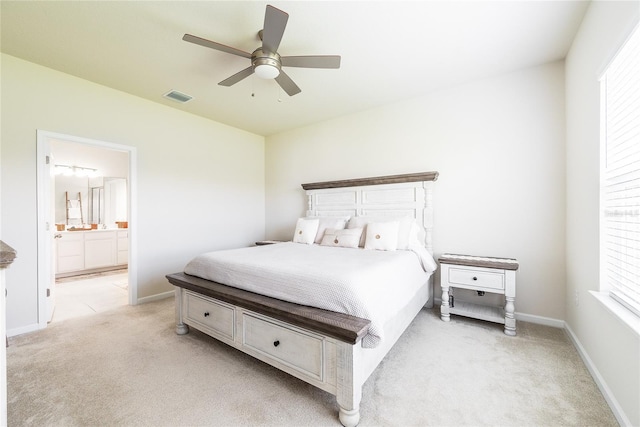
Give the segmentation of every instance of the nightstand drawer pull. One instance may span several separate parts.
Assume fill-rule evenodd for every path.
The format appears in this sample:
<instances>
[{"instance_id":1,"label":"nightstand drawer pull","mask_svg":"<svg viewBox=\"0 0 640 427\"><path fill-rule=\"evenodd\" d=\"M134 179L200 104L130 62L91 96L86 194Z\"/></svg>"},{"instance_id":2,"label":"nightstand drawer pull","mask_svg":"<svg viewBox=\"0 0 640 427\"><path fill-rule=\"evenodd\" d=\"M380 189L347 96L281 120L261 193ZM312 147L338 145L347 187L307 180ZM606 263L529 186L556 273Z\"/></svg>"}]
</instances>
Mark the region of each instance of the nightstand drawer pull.
<instances>
[{"instance_id":1,"label":"nightstand drawer pull","mask_svg":"<svg viewBox=\"0 0 640 427\"><path fill-rule=\"evenodd\" d=\"M276 341L274 341L273 345L275 346L273 347L278 347L280 343L279 339L278 341L277 339Z\"/></svg>"},{"instance_id":2,"label":"nightstand drawer pull","mask_svg":"<svg viewBox=\"0 0 640 427\"><path fill-rule=\"evenodd\" d=\"M477 281L478 279L475 275L472 279L472 280Z\"/></svg>"},{"instance_id":3,"label":"nightstand drawer pull","mask_svg":"<svg viewBox=\"0 0 640 427\"><path fill-rule=\"evenodd\" d=\"M204 315L204 317L207 317L211 314L209 312L205 312Z\"/></svg>"}]
</instances>

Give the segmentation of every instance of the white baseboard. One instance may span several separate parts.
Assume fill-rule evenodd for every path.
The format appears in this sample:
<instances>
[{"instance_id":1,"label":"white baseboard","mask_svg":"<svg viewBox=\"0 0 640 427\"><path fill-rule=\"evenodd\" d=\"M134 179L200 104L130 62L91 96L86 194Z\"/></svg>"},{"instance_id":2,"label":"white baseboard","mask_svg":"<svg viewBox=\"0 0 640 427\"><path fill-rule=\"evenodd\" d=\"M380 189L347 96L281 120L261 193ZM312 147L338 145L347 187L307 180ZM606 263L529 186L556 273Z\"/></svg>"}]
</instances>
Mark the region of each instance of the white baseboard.
<instances>
[{"instance_id":1,"label":"white baseboard","mask_svg":"<svg viewBox=\"0 0 640 427\"><path fill-rule=\"evenodd\" d=\"M19 335L36 331L42 329L40 325L36 323L36 324L29 325L17 328L9 329L6 332L7 337L11 337Z\"/></svg>"},{"instance_id":2,"label":"white baseboard","mask_svg":"<svg viewBox=\"0 0 640 427\"><path fill-rule=\"evenodd\" d=\"M514 313L516 319L521 321L544 325L559 328L564 328L566 323L562 320L540 316L517 312ZM435 298L434 303L435 307L439 307L442 302L442 298Z\"/></svg>"},{"instance_id":3,"label":"white baseboard","mask_svg":"<svg viewBox=\"0 0 640 427\"><path fill-rule=\"evenodd\" d=\"M568 324L565 324L564 328L595 382L607 402L618 422L622 426L631 426L632 424L628 417L626 415L601 375L577 337Z\"/></svg>"},{"instance_id":4,"label":"white baseboard","mask_svg":"<svg viewBox=\"0 0 640 427\"><path fill-rule=\"evenodd\" d=\"M523 313L515 312L515 316L516 320L549 326L559 328L565 328L565 321L557 319L540 316Z\"/></svg>"},{"instance_id":5,"label":"white baseboard","mask_svg":"<svg viewBox=\"0 0 640 427\"><path fill-rule=\"evenodd\" d=\"M140 298L137 300L137 304L143 304L168 298L174 297L175 295L175 291L169 291L162 293L153 295L146 297Z\"/></svg>"}]
</instances>

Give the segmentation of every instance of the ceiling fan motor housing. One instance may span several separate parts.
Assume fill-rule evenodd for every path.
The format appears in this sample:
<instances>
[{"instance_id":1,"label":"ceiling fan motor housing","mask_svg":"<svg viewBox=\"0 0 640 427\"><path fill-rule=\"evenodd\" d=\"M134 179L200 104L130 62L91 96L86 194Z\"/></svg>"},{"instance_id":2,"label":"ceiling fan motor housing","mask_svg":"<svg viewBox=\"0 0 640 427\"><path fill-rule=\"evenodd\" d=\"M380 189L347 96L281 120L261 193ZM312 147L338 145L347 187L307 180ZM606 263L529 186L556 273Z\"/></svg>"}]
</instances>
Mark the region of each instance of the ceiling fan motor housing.
<instances>
[{"instance_id":1,"label":"ceiling fan motor housing","mask_svg":"<svg viewBox=\"0 0 640 427\"><path fill-rule=\"evenodd\" d=\"M280 72L281 68L281 58L279 54L273 52L263 51L262 48L257 48L252 54L252 58L251 58L254 69L260 65L268 65L277 68Z\"/></svg>"}]
</instances>

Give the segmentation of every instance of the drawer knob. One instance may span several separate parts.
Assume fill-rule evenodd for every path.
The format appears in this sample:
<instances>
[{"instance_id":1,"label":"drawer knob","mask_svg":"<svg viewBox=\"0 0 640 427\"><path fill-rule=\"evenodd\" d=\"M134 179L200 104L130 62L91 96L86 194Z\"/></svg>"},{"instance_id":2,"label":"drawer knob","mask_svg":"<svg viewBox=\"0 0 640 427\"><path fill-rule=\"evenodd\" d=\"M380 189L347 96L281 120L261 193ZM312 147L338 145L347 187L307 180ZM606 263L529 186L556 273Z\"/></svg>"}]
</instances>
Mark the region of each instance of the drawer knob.
<instances>
[{"instance_id":1,"label":"drawer knob","mask_svg":"<svg viewBox=\"0 0 640 427\"><path fill-rule=\"evenodd\" d=\"M475 275L472 279L472 280L477 281L478 279Z\"/></svg>"},{"instance_id":2,"label":"drawer knob","mask_svg":"<svg viewBox=\"0 0 640 427\"><path fill-rule=\"evenodd\" d=\"M205 312L204 315L204 317L207 317L211 314L209 312Z\"/></svg>"},{"instance_id":3,"label":"drawer knob","mask_svg":"<svg viewBox=\"0 0 640 427\"><path fill-rule=\"evenodd\" d=\"M274 341L273 345L275 346L273 347L276 347L280 345L280 341L279 340L275 340L277 341Z\"/></svg>"}]
</instances>

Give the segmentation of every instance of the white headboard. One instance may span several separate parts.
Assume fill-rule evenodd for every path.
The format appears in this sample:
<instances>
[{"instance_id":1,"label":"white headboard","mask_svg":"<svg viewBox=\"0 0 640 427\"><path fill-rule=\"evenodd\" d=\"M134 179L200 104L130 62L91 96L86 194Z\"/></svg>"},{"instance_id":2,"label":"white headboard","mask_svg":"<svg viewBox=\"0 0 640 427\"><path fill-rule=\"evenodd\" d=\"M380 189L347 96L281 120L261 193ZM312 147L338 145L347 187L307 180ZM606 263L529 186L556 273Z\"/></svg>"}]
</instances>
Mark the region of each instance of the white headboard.
<instances>
[{"instance_id":1,"label":"white headboard","mask_svg":"<svg viewBox=\"0 0 640 427\"><path fill-rule=\"evenodd\" d=\"M409 216L415 218L418 225L423 227L424 244L428 251L433 254L432 234L433 226L433 203L432 190L433 182L438 178L438 172L421 173L359 179L302 184L308 197L308 205L307 216L370 216L396 218Z\"/></svg>"}]
</instances>

